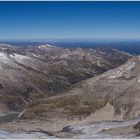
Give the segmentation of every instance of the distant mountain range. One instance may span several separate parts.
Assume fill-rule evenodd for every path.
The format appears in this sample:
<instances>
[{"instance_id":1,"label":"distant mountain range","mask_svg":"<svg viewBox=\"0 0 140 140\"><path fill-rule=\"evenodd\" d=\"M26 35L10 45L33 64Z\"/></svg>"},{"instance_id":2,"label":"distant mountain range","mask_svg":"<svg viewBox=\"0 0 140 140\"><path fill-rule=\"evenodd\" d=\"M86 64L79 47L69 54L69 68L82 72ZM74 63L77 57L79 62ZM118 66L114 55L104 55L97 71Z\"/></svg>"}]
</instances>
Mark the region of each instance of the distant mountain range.
<instances>
[{"instance_id":1,"label":"distant mountain range","mask_svg":"<svg viewBox=\"0 0 140 140\"><path fill-rule=\"evenodd\" d=\"M111 49L116 49L122 51L127 52L131 54L136 55L140 54L140 41L138 40L133 40L125 41L121 40L123 41L107 40L109 41L101 40L74 40L70 39L72 40L50 40L52 41L44 40L40 40L20 41L4 41L1 43L5 43L14 46L38 46L42 44L44 44L44 45L48 43L52 45L54 45L58 47L70 48L74 48L78 47L83 48L102 48L110 50Z\"/></svg>"},{"instance_id":2,"label":"distant mountain range","mask_svg":"<svg viewBox=\"0 0 140 140\"><path fill-rule=\"evenodd\" d=\"M42 98L55 95L60 94L69 88L74 84L78 82L102 73L110 69L114 68L130 59L133 56L126 54L122 53L116 50L112 50L109 52L100 49L68 48L63 48L50 45L46 44L47 45L34 46L30 46L22 47L24 46L16 47L11 47L10 45L2 44L0 46L0 84L1 90L0 94L1 98L0 112L6 112L10 110L19 111L23 109L28 103L33 102Z\"/></svg>"},{"instance_id":3,"label":"distant mountain range","mask_svg":"<svg viewBox=\"0 0 140 140\"><path fill-rule=\"evenodd\" d=\"M0 114L6 123L1 124L0 130L9 130L15 132L25 132L27 133L40 131L51 136L62 138L95 138L118 136L136 136L139 132L139 121L140 123L139 115L140 109L139 88L140 78L139 74L140 68L140 60L139 56L134 56L126 52L118 50L107 45L109 47L102 46L97 48L95 47L80 47L76 46L66 47L60 45L59 47L55 44L44 43L38 44L20 44L22 45L0 43ZM14 117L18 115L15 120L10 122L9 121L8 117ZM15 111L18 114L10 114ZM9 113L6 117L2 115ZM126 128L128 132L124 132Z\"/></svg>"}]
</instances>

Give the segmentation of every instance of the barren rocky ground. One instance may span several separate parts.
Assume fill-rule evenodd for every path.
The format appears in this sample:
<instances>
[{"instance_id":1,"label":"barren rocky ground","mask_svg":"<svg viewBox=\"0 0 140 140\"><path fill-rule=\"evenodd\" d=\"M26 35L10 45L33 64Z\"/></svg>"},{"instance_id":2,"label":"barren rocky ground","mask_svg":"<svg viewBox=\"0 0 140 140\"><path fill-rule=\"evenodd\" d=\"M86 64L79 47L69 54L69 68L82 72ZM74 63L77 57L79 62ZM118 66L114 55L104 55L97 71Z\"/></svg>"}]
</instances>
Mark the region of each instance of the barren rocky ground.
<instances>
[{"instance_id":1,"label":"barren rocky ground","mask_svg":"<svg viewBox=\"0 0 140 140\"><path fill-rule=\"evenodd\" d=\"M139 91L140 91L139 87L140 81L139 82L140 61L140 57L134 57L124 64L112 70L110 70L102 74L92 78L82 81L75 85L64 94L55 96L48 99L41 100L41 101L31 105L21 114L20 119L29 121L30 120L45 120L50 123L49 130L54 131L59 131L68 125L73 125L74 133L76 132L75 128L77 128L78 133L82 131L83 127L80 123L85 123L84 129L84 133L89 132L83 136L85 138L95 138L101 136L93 135L90 136L89 131L91 131L91 134L96 134L96 128L94 128L95 122L100 122L98 128L99 126L100 131L106 129L107 129L107 137L122 137L127 138L127 136L134 137L138 136L139 132L139 120L140 122L139 116L140 106ZM108 121L108 124L104 123L102 128L102 123ZM121 131L118 134L114 131ZM94 124L90 127L90 123ZM46 126L45 128L47 131L48 129ZM55 123L57 120L58 124ZM79 137L83 138L81 135ZM79 123L79 126L76 125ZM123 133L123 135L120 134Z\"/></svg>"}]
</instances>

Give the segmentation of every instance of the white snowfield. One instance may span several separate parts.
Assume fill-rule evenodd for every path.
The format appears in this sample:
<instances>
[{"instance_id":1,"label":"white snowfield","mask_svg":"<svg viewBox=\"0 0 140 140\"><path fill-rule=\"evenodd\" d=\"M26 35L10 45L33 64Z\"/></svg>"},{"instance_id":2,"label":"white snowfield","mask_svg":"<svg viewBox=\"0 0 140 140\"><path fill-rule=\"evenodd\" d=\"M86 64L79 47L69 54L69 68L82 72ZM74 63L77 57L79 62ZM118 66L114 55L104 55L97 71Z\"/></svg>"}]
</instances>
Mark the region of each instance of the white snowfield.
<instances>
[{"instance_id":1,"label":"white snowfield","mask_svg":"<svg viewBox=\"0 0 140 140\"><path fill-rule=\"evenodd\" d=\"M140 120L140 116L135 119L123 121L108 121L93 123L84 124L74 125L69 127L73 133L77 133L79 135L76 135L72 138L90 138L88 139L93 138L132 138L136 135L135 134L125 135L119 135L113 136L109 134L103 132L103 130L107 130L108 129L122 127L129 126L137 124Z\"/></svg>"},{"instance_id":2,"label":"white snowfield","mask_svg":"<svg viewBox=\"0 0 140 140\"><path fill-rule=\"evenodd\" d=\"M10 55L10 57L16 59L17 60L30 59L29 57L23 55L15 54L14 55Z\"/></svg>"},{"instance_id":3,"label":"white snowfield","mask_svg":"<svg viewBox=\"0 0 140 140\"><path fill-rule=\"evenodd\" d=\"M22 62L27 59L29 59L31 58L23 55L17 54L11 54L9 55L3 52L0 52L0 63L7 63L5 64L10 63L11 63L12 59L11 61L11 58L16 60L18 62Z\"/></svg>"},{"instance_id":4,"label":"white snowfield","mask_svg":"<svg viewBox=\"0 0 140 140\"><path fill-rule=\"evenodd\" d=\"M123 76L124 73L129 73L134 67L135 69L135 62L130 62L126 63L123 67L120 67L117 71L113 72L113 75L109 76L109 78L114 79L115 78L119 78L117 77Z\"/></svg>"},{"instance_id":5,"label":"white snowfield","mask_svg":"<svg viewBox=\"0 0 140 140\"><path fill-rule=\"evenodd\" d=\"M5 63L9 62L9 59L5 53L1 52L0 53L0 62Z\"/></svg>"},{"instance_id":6,"label":"white snowfield","mask_svg":"<svg viewBox=\"0 0 140 140\"><path fill-rule=\"evenodd\" d=\"M121 71L117 71L113 73L114 74L109 77L110 78L112 79L122 76L123 72Z\"/></svg>"},{"instance_id":7,"label":"white snowfield","mask_svg":"<svg viewBox=\"0 0 140 140\"><path fill-rule=\"evenodd\" d=\"M38 46L39 49L44 48L53 47L55 47L49 44L44 44L46 45L42 45Z\"/></svg>"},{"instance_id":8,"label":"white snowfield","mask_svg":"<svg viewBox=\"0 0 140 140\"><path fill-rule=\"evenodd\" d=\"M73 139L78 139L76 138L85 139L103 139L121 138L119 139L124 138L126 139L131 138L140 138L140 137L134 137L137 135L134 133L126 134L112 135L104 132L104 130L107 130L112 128L116 128L129 126L137 124L140 120L140 116L139 116L135 119L123 121L105 121L92 123L83 123L75 125L69 126L68 125L71 134L72 133L74 134L72 138ZM50 136L44 133L39 132L23 133L13 133L6 131L0 131L0 139L34 139L56 139L58 138L54 136Z\"/></svg>"},{"instance_id":9,"label":"white snowfield","mask_svg":"<svg viewBox=\"0 0 140 140\"><path fill-rule=\"evenodd\" d=\"M1 52L0 53L0 58L7 58L5 53Z\"/></svg>"},{"instance_id":10,"label":"white snowfield","mask_svg":"<svg viewBox=\"0 0 140 140\"><path fill-rule=\"evenodd\" d=\"M0 131L0 139L41 139L54 138L53 136L48 136L47 134L36 132L28 133L30 134L24 133L13 133L5 131Z\"/></svg>"},{"instance_id":11,"label":"white snowfield","mask_svg":"<svg viewBox=\"0 0 140 140\"><path fill-rule=\"evenodd\" d=\"M28 53L31 55L35 57L39 58L39 55L32 53Z\"/></svg>"}]
</instances>

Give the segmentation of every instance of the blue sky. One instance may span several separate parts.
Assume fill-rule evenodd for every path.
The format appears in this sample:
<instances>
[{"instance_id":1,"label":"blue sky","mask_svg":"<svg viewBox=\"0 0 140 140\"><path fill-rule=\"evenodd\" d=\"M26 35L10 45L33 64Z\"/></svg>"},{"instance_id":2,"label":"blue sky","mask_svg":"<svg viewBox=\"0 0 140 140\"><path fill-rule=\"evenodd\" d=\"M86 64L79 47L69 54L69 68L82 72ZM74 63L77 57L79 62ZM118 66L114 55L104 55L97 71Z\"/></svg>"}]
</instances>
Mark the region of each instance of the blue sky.
<instances>
[{"instance_id":1,"label":"blue sky","mask_svg":"<svg viewBox=\"0 0 140 140\"><path fill-rule=\"evenodd\" d=\"M0 39L49 39L58 38L62 39L73 38L77 38L104 39L140 39L140 2L80 2L4 2L0 1Z\"/></svg>"}]
</instances>

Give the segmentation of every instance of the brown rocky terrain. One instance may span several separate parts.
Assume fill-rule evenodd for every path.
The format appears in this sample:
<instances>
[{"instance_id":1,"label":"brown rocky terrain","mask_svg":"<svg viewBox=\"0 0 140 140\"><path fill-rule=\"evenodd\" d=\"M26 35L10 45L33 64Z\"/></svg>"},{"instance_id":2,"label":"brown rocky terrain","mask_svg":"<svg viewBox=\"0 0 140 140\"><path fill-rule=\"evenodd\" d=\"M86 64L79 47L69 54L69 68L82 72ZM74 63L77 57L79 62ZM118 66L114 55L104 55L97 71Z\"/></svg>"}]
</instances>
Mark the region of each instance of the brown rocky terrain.
<instances>
[{"instance_id":1,"label":"brown rocky terrain","mask_svg":"<svg viewBox=\"0 0 140 140\"><path fill-rule=\"evenodd\" d=\"M104 73L89 79L80 82L72 86L66 93L52 97L44 99L29 105L19 116L19 124L32 121L34 120L33 127L35 129L37 129L37 124L43 122L45 126L41 125L41 128L47 130L45 131L49 131L56 132L61 130L68 125L73 125L74 133L76 133L76 128L78 132L81 131L87 132L88 130L82 130L85 129L80 124L85 123L85 128L87 127L90 131L90 126L93 122L93 126L91 128L94 126L94 122L100 122L109 121L107 126L104 124L106 127L110 125L113 127L106 131L108 133L117 135L116 130L122 131L125 136L125 131L125 130L129 130L126 133L136 134L139 127L138 123L140 120L138 119L140 110L140 98L139 94L140 88L139 83L140 85L140 73L139 75L140 67L140 57L134 57L124 64L112 70L110 70ZM16 123L12 125L17 131L17 128L21 130L21 127L17 127ZM79 125L80 128L77 128L77 123L80 123ZM27 129L31 128L26 126L22 125ZM65 131L60 133L63 135ZM109 124L112 122L114 124Z\"/></svg>"},{"instance_id":2,"label":"brown rocky terrain","mask_svg":"<svg viewBox=\"0 0 140 140\"><path fill-rule=\"evenodd\" d=\"M52 98L42 100L31 105L29 107L24 113L21 118L29 118L31 117L33 119L39 117L40 119L44 117L47 118L47 116L51 118L51 115L56 113L58 119L59 118L76 117L83 117L99 113L98 110L105 108L109 108L111 109L107 111L112 111L112 114L113 113L111 118L113 119L113 117L117 117L122 120L127 119L131 119L138 116L140 111L139 104L139 85L140 81L139 78L140 62L139 57L134 57L125 64L124 64L113 70L110 70L98 76L82 81L79 83L73 86L70 90L63 94L58 96L50 97ZM35 111L28 115L28 109L30 113L30 109ZM101 119L105 119L103 114ZM61 117L64 116L66 117Z\"/></svg>"}]
</instances>

